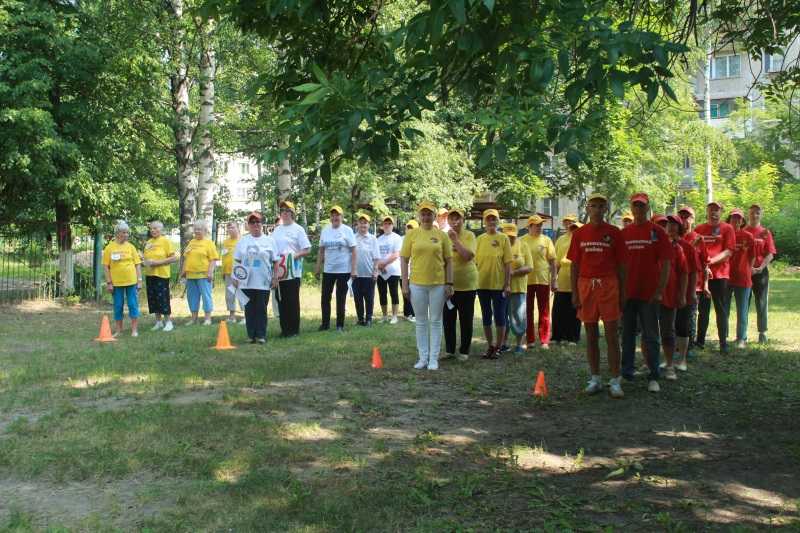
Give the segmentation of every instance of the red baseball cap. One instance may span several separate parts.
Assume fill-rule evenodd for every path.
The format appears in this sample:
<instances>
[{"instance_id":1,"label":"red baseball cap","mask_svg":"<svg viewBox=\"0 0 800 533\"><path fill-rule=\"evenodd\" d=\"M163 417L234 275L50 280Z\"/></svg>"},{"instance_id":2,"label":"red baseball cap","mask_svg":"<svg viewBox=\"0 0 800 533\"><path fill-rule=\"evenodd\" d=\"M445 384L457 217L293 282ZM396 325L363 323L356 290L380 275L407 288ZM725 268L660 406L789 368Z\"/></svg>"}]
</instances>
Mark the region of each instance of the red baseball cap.
<instances>
[{"instance_id":1,"label":"red baseball cap","mask_svg":"<svg viewBox=\"0 0 800 533\"><path fill-rule=\"evenodd\" d=\"M690 206L684 205L685 206L681 206L678 210L678 213L685 212L689 213L693 218L695 215L694 209Z\"/></svg>"},{"instance_id":2,"label":"red baseball cap","mask_svg":"<svg viewBox=\"0 0 800 533\"><path fill-rule=\"evenodd\" d=\"M751 209L756 208L760 210L762 209L760 205L756 203L754 203L748 208Z\"/></svg>"},{"instance_id":3,"label":"red baseball cap","mask_svg":"<svg viewBox=\"0 0 800 533\"><path fill-rule=\"evenodd\" d=\"M646 204L649 205L649 197L647 194L642 192L638 192L633 194L630 199L631 204L632 203L637 202L641 202Z\"/></svg>"},{"instance_id":4,"label":"red baseball cap","mask_svg":"<svg viewBox=\"0 0 800 533\"><path fill-rule=\"evenodd\" d=\"M720 202L716 201L712 201L707 204L707 207L714 206L718 207L719 209L723 209L723 206Z\"/></svg>"},{"instance_id":5,"label":"red baseball cap","mask_svg":"<svg viewBox=\"0 0 800 533\"><path fill-rule=\"evenodd\" d=\"M670 214L665 217L667 221L672 222L678 224L682 226L683 223L681 219L677 216L673 214Z\"/></svg>"},{"instance_id":6,"label":"red baseball cap","mask_svg":"<svg viewBox=\"0 0 800 533\"><path fill-rule=\"evenodd\" d=\"M654 223L658 224L662 224L662 223L666 224L667 220L667 217L661 214L657 214L652 216L651 221Z\"/></svg>"},{"instance_id":7,"label":"red baseball cap","mask_svg":"<svg viewBox=\"0 0 800 533\"><path fill-rule=\"evenodd\" d=\"M729 215L730 217L737 216L744 218L744 216L742 210L738 208L733 208Z\"/></svg>"}]
</instances>

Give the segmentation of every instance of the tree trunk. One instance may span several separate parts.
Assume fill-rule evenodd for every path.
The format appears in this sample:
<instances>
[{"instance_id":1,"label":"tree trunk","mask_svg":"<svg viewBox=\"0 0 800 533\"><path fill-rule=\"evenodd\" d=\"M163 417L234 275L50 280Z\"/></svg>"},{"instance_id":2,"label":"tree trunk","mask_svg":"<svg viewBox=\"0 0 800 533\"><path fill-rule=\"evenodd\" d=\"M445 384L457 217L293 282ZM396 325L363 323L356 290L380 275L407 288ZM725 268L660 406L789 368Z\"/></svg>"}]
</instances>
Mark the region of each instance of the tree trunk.
<instances>
[{"instance_id":1,"label":"tree trunk","mask_svg":"<svg viewBox=\"0 0 800 533\"><path fill-rule=\"evenodd\" d=\"M289 159L287 158L282 160L280 164L278 176L278 193L279 201L287 199L291 195L292 185L292 178L291 165Z\"/></svg>"},{"instance_id":2,"label":"tree trunk","mask_svg":"<svg viewBox=\"0 0 800 533\"><path fill-rule=\"evenodd\" d=\"M74 290L74 256L72 248L73 238L70 225L71 217L70 209L68 205L62 201L57 201L55 206L57 235L58 239L59 265L59 287L61 296L65 296L71 294Z\"/></svg>"},{"instance_id":3,"label":"tree trunk","mask_svg":"<svg viewBox=\"0 0 800 533\"><path fill-rule=\"evenodd\" d=\"M203 49L200 59L200 73L199 88L201 103L198 125L200 133L199 177L197 191L197 208L198 218L205 220L211 229L213 222L213 205L217 187L215 157L213 150L213 142L211 128L215 121L214 111L215 107L215 92L216 58L213 43L213 21L208 21L204 32Z\"/></svg>"},{"instance_id":4,"label":"tree trunk","mask_svg":"<svg viewBox=\"0 0 800 533\"><path fill-rule=\"evenodd\" d=\"M191 226L196 215L196 193L197 187L192 171L192 126L189 108L189 86L186 44L186 32L183 19L184 11L183 0L169 0L168 7L174 26L169 50L172 67L170 78L170 90L172 107L174 115L173 132L175 143L176 173L179 196L179 205L181 232L181 250L185 247L186 242L191 238L192 230Z\"/></svg>"}]
</instances>

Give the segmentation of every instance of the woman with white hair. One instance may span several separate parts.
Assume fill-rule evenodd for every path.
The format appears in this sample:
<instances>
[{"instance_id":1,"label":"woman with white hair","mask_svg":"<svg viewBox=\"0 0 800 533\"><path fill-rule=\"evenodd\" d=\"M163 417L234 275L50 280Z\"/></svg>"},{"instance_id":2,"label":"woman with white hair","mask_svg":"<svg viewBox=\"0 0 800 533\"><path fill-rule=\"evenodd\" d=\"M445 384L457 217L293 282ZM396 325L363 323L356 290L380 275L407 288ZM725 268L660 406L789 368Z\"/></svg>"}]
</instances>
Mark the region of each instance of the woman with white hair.
<instances>
[{"instance_id":1,"label":"woman with white hair","mask_svg":"<svg viewBox=\"0 0 800 533\"><path fill-rule=\"evenodd\" d=\"M143 261L147 293L148 309L151 314L155 314L156 320L153 330L163 329L163 331L168 332L173 330L173 324L171 320L171 307L170 284L171 270L169 265L179 260L170 240L162 235L163 225L160 221L154 221L149 224L150 237L144 246Z\"/></svg>"},{"instance_id":2,"label":"woman with white hair","mask_svg":"<svg viewBox=\"0 0 800 533\"><path fill-rule=\"evenodd\" d=\"M194 325L198 322L199 304L202 296L204 313L205 315L203 325L211 325L211 314L213 310L212 283L216 261L219 257L215 244L207 236L207 224L203 221L197 221L194 225L194 238L188 243L184 252L184 260L180 276L186 279L186 292L192 318L186 325Z\"/></svg>"},{"instance_id":3,"label":"woman with white hair","mask_svg":"<svg viewBox=\"0 0 800 533\"><path fill-rule=\"evenodd\" d=\"M142 284L141 270L139 253L128 240L130 231L129 226L123 221L119 221L115 227L115 238L105 248L103 252L103 262L108 291L113 295L115 330L114 337L118 336L122 330L123 313L125 300L127 301L133 337L138 337L138 319L139 315L138 298L138 291Z\"/></svg>"}]
</instances>

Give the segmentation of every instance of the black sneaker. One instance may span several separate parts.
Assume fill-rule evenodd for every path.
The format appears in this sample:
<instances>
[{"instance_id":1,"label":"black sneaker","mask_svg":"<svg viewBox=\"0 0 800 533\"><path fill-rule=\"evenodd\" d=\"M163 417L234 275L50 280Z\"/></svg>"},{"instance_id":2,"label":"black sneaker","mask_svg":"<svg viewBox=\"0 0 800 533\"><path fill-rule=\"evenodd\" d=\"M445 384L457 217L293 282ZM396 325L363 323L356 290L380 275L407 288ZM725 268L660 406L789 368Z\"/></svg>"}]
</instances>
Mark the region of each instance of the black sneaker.
<instances>
[{"instance_id":1,"label":"black sneaker","mask_svg":"<svg viewBox=\"0 0 800 533\"><path fill-rule=\"evenodd\" d=\"M506 353L510 351L510 347L508 345L504 344L497 349L498 353Z\"/></svg>"},{"instance_id":2,"label":"black sneaker","mask_svg":"<svg viewBox=\"0 0 800 533\"><path fill-rule=\"evenodd\" d=\"M326 331L330 329L330 326L322 325L320 325L318 329L318 331ZM288 335L286 336L290 336L292 335Z\"/></svg>"},{"instance_id":3,"label":"black sneaker","mask_svg":"<svg viewBox=\"0 0 800 533\"><path fill-rule=\"evenodd\" d=\"M257 342L255 338L251 338L250 340L250 344L255 344Z\"/></svg>"},{"instance_id":4,"label":"black sneaker","mask_svg":"<svg viewBox=\"0 0 800 533\"><path fill-rule=\"evenodd\" d=\"M365 321L363 320L358 320L357 323L358 326L365 326L367 325Z\"/></svg>"},{"instance_id":5,"label":"black sneaker","mask_svg":"<svg viewBox=\"0 0 800 533\"><path fill-rule=\"evenodd\" d=\"M727 355L731 352L727 343L721 343L720 346L720 354L723 355Z\"/></svg>"}]
</instances>

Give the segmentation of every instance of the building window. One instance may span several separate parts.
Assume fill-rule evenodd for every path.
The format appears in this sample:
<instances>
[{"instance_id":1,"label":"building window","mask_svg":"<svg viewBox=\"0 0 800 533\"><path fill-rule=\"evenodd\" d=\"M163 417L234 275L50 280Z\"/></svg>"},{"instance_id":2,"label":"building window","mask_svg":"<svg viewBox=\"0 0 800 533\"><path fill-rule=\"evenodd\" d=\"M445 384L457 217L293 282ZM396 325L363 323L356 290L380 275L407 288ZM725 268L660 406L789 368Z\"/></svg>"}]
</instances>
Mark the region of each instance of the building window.
<instances>
[{"instance_id":1,"label":"building window","mask_svg":"<svg viewBox=\"0 0 800 533\"><path fill-rule=\"evenodd\" d=\"M247 186L243 186L238 188L238 195L239 199L245 200L248 199L249 195L249 190Z\"/></svg>"},{"instance_id":2,"label":"building window","mask_svg":"<svg viewBox=\"0 0 800 533\"><path fill-rule=\"evenodd\" d=\"M785 59L782 54L772 54L764 53L764 61L765 71L769 73L777 72L782 71Z\"/></svg>"},{"instance_id":3,"label":"building window","mask_svg":"<svg viewBox=\"0 0 800 533\"><path fill-rule=\"evenodd\" d=\"M248 162L242 162L239 164L240 168L240 174L244 176L249 176L250 174L250 166Z\"/></svg>"},{"instance_id":4,"label":"building window","mask_svg":"<svg viewBox=\"0 0 800 533\"><path fill-rule=\"evenodd\" d=\"M559 215L559 207L557 198L548 197L542 199L542 212L550 216L554 217Z\"/></svg>"},{"instance_id":5,"label":"building window","mask_svg":"<svg viewBox=\"0 0 800 533\"><path fill-rule=\"evenodd\" d=\"M741 74L741 60L739 55L726 55L713 57L711 78L714 79L730 78L739 77Z\"/></svg>"},{"instance_id":6,"label":"building window","mask_svg":"<svg viewBox=\"0 0 800 533\"><path fill-rule=\"evenodd\" d=\"M691 167L691 161L688 155L685 155L683 161L683 168L684 170L692 168Z\"/></svg>"},{"instance_id":7,"label":"building window","mask_svg":"<svg viewBox=\"0 0 800 533\"><path fill-rule=\"evenodd\" d=\"M727 118L730 114L733 109L733 100L711 100L711 119L718 119Z\"/></svg>"}]
</instances>

